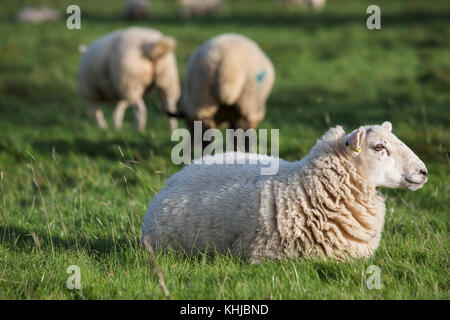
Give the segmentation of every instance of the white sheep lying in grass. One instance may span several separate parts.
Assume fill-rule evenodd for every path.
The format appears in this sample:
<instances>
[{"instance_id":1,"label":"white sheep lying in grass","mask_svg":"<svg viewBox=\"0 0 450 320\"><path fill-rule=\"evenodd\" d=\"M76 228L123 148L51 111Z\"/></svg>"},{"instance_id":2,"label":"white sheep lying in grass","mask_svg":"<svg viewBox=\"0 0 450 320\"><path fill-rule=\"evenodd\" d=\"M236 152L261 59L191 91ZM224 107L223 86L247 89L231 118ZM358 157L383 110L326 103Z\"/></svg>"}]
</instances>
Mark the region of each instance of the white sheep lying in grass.
<instances>
[{"instance_id":1,"label":"white sheep lying in grass","mask_svg":"<svg viewBox=\"0 0 450 320\"><path fill-rule=\"evenodd\" d=\"M278 175L262 176L259 170L263 164L192 164L184 168L169 179L164 187L152 200L145 216L142 231L143 240L148 239L157 247L170 247L190 252L197 250L209 252L231 253L254 262L264 258L302 257L323 258L331 257L341 260L353 257L370 257L379 245L385 217L385 200L379 191L379 187L419 189L427 182L427 170L423 162L402 142L391 131L391 123L385 122L380 126L362 126L348 135L340 126L331 129L320 139L304 159L294 162L280 160ZM280 159L264 156L246 155L276 162ZM236 156L242 158L244 154L227 153L225 157ZM223 157L219 153L215 158Z\"/></svg>"},{"instance_id":2,"label":"white sheep lying in grass","mask_svg":"<svg viewBox=\"0 0 450 320\"><path fill-rule=\"evenodd\" d=\"M117 129L121 128L125 111L130 104L135 108L137 127L141 131L145 128L147 115L143 96L153 87L159 90L164 110L168 112L175 112L180 93L180 87L176 61L174 53L175 42L173 38L165 36L158 31L150 28L132 27L110 33L102 37L89 46L82 56L79 67L78 82L80 94L90 103L98 124L102 128L106 128L107 124L104 118L100 103L109 101L118 102L114 114L114 124ZM176 119L171 118L170 125L172 130L176 128Z\"/></svg>"},{"instance_id":3,"label":"white sheep lying in grass","mask_svg":"<svg viewBox=\"0 0 450 320\"><path fill-rule=\"evenodd\" d=\"M265 113L265 104L273 85L275 76L273 65L269 59L255 42L239 34L225 34L214 37L202 45L190 56L185 74L182 101L182 113L187 123L188 128L193 132L193 122L200 119L205 130L216 127L223 122L228 122L232 128L255 128L264 117Z\"/></svg>"}]
</instances>

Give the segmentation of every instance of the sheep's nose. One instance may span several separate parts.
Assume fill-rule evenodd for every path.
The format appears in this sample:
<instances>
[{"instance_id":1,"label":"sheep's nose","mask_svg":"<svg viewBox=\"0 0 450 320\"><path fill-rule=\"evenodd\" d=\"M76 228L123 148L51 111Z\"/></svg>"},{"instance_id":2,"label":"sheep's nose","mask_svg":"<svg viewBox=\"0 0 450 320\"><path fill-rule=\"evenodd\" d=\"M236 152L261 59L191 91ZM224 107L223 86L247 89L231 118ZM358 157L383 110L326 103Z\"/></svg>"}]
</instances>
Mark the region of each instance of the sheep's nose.
<instances>
[{"instance_id":1,"label":"sheep's nose","mask_svg":"<svg viewBox=\"0 0 450 320\"><path fill-rule=\"evenodd\" d=\"M421 169L420 172L420 174L426 177L427 177L428 174L427 169Z\"/></svg>"}]
</instances>

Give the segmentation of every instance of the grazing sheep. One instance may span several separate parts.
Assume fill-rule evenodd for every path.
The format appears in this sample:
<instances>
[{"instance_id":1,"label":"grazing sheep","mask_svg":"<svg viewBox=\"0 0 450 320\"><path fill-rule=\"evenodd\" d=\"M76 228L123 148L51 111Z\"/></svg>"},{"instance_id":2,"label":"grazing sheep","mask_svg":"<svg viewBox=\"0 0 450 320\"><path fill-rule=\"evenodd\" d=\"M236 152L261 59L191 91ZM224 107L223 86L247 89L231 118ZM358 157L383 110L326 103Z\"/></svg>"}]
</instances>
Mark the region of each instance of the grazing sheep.
<instances>
[{"instance_id":1,"label":"grazing sheep","mask_svg":"<svg viewBox=\"0 0 450 320\"><path fill-rule=\"evenodd\" d=\"M189 18L193 16L201 16L210 14L215 15L219 14L222 6L223 0L181 0L182 11L181 12L182 17Z\"/></svg>"},{"instance_id":2,"label":"grazing sheep","mask_svg":"<svg viewBox=\"0 0 450 320\"><path fill-rule=\"evenodd\" d=\"M79 92L90 103L98 124L102 128L106 128L107 124L98 103L106 101L118 101L114 114L114 124L117 129L121 128L125 111L130 104L134 106L138 129L142 131L145 127L147 115L143 97L153 86L158 90L162 99L163 109L167 112L175 112L180 93L180 87L176 61L174 53L175 42L173 38L165 36L158 31L150 28L132 27L110 33L102 37L89 46L82 56L80 61L78 79ZM170 118L170 126L172 130L176 128L176 119Z\"/></svg>"},{"instance_id":3,"label":"grazing sheep","mask_svg":"<svg viewBox=\"0 0 450 320\"><path fill-rule=\"evenodd\" d=\"M278 0L278 3L285 6L290 6L297 5L305 7L311 8L314 10L319 11L323 10L324 7L326 3L326 0Z\"/></svg>"},{"instance_id":4,"label":"grazing sheep","mask_svg":"<svg viewBox=\"0 0 450 320\"><path fill-rule=\"evenodd\" d=\"M265 104L274 82L274 69L271 62L255 42L241 35L235 34L224 34L213 38L202 45L191 55L187 64L182 99L182 114L186 120L188 128L193 132L193 122L201 119L204 130L215 128L223 122L229 122L232 128L256 128L265 115Z\"/></svg>"},{"instance_id":5,"label":"grazing sheep","mask_svg":"<svg viewBox=\"0 0 450 320\"><path fill-rule=\"evenodd\" d=\"M17 17L17 21L23 23L41 23L45 22L56 21L60 19L60 13L55 9L47 7L38 8L36 7L24 7L18 12Z\"/></svg>"},{"instance_id":6,"label":"grazing sheep","mask_svg":"<svg viewBox=\"0 0 450 320\"><path fill-rule=\"evenodd\" d=\"M304 159L294 162L288 162L272 157L234 153L226 153L227 160L233 156L259 159L258 164L228 164L211 164L214 159L224 163L221 154L187 166L170 178L163 189L153 198L144 219L142 230L143 239L148 237L156 247L171 247L189 252L194 249L207 252L215 250L222 253L229 251L235 255L256 263L263 258L303 257L344 259L371 256L379 245L385 217L385 200L379 191L379 187L419 189L427 182L427 170L423 162L401 141L391 131L391 122L385 122L381 125L362 126L347 135L340 126L330 129L316 144ZM280 161L278 174L270 176L260 175L260 169L267 160Z\"/></svg>"},{"instance_id":7,"label":"grazing sheep","mask_svg":"<svg viewBox=\"0 0 450 320\"><path fill-rule=\"evenodd\" d=\"M147 18L150 14L150 10L151 8L149 2L146 0L130 0L126 2L125 7L125 17L130 20L135 20Z\"/></svg>"}]
</instances>

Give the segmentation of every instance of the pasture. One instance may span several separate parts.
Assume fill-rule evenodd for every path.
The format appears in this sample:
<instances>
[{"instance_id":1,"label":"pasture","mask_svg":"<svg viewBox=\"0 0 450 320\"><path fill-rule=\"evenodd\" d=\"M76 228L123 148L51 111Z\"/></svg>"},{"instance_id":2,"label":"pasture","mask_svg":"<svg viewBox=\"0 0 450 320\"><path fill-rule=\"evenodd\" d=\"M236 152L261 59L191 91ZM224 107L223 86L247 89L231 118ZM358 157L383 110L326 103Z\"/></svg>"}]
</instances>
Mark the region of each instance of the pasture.
<instances>
[{"instance_id":1,"label":"pasture","mask_svg":"<svg viewBox=\"0 0 450 320\"><path fill-rule=\"evenodd\" d=\"M152 27L178 39L176 54L181 80L189 56L195 48L214 35L226 32L241 33L255 40L272 60L276 70L275 86L268 100L266 117L258 128L280 129L280 157L293 161L304 157L327 128L340 124L350 131L360 125L392 121L394 133L424 161L429 171L429 182L419 191L381 190L386 198L387 216L380 246L372 258L345 262L300 260L268 261L253 266L230 256L196 256L167 252L157 253L155 257L173 299L449 299L449 224L450 58L450 3L444 0L376 1L330 0L322 13L277 7L274 0L226 0L221 16L181 20L175 1L152 0L153 15L148 19L133 23L122 19L122 0L100 2L84 0L36 1L31 3L53 6L65 13L67 6L75 3L82 8L81 30L67 30L65 20L40 25L16 24L14 14L29 1L2 0L0 15L0 299L164 299L157 277L140 242L141 223L149 202L169 176L181 169L170 161L171 148L177 143L171 141L166 117L158 108L155 94L147 95L148 118L147 129L142 134L133 129L133 113L128 109L122 131L112 129L112 106L103 108L111 129L103 131L96 127L87 104L78 94L76 80L80 45L89 43L107 32L132 25ZM375 3L381 6L381 30L368 30L366 8ZM69 265L78 265L81 271L81 290L69 290L66 285ZM366 282L371 275L366 270L373 264L381 269L381 289L368 289Z\"/></svg>"}]
</instances>

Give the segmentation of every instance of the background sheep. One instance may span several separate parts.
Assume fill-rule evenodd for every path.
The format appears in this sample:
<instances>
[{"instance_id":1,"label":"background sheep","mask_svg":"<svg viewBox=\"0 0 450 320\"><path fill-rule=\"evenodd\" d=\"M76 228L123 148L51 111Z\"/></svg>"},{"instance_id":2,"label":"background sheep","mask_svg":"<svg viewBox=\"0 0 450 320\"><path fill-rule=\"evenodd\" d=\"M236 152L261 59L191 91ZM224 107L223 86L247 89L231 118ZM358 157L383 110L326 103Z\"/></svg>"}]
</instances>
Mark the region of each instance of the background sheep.
<instances>
[{"instance_id":1,"label":"background sheep","mask_svg":"<svg viewBox=\"0 0 450 320\"><path fill-rule=\"evenodd\" d=\"M126 18L131 20L142 19L147 17L150 15L150 11L151 7L148 1L146 0L130 0L126 2L125 9L125 16Z\"/></svg>"},{"instance_id":2,"label":"background sheep","mask_svg":"<svg viewBox=\"0 0 450 320\"><path fill-rule=\"evenodd\" d=\"M326 0L278 0L278 3L282 5L289 6L297 5L314 9L315 10L319 11L323 10L324 7L326 3Z\"/></svg>"},{"instance_id":3,"label":"background sheep","mask_svg":"<svg viewBox=\"0 0 450 320\"><path fill-rule=\"evenodd\" d=\"M223 122L229 122L232 128L256 128L265 115L265 104L274 82L274 69L271 62L255 42L241 35L235 34L224 34L213 38L202 45L190 56L187 66L184 82L182 112L191 131L193 130L193 120L202 120L204 129L216 127Z\"/></svg>"},{"instance_id":4,"label":"background sheep","mask_svg":"<svg viewBox=\"0 0 450 320\"><path fill-rule=\"evenodd\" d=\"M40 23L59 20L61 16L59 12L55 9L47 7L38 8L36 7L24 7L18 12L17 17L17 22L28 23L26 22L35 23Z\"/></svg>"},{"instance_id":5,"label":"background sheep","mask_svg":"<svg viewBox=\"0 0 450 320\"><path fill-rule=\"evenodd\" d=\"M222 6L223 0L182 0L180 1L182 8L181 15L186 18L194 16L199 16L211 14L215 15L219 14Z\"/></svg>"},{"instance_id":6,"label":"background sheep","mask_svg":"<svg viewBox=\"0 0 450 320\"><path fill-rule=\"evenodd\" d=\"M427 170L423 162L391 132L391 124L386 122L379 126L362 126L347 136L341 126L329 130L316 144L304 159L294 162L280 161L278 174L271 176L260 176L259 171L261 164L194 164L186 167L168 180L165 187L154 197L145 216L142 231L143 237L149 236L154 245L180 248L190 252L194 247L204 252L210 248L226 254L228 249L235 255L256 261L264 257L275 258L305 256L316 257L333 257L341 260L348 257L367 257L372 255L379 244L384 223L385 211L384 199L378 191L378 187L419 189L427 182ZM275 157L270 161L279 161ZM220 153L215 158L223 157Z\"/></svg>"},{"instance_id":7,"label":"background sheep","mask_svg":"<svg viewBox=\"0 0 450 320\"><path fill-rule=\"evenodd\" d=\"M162 35L159 31L148 28L133 27L107 34L90 45L82 56L79 67L78 84L81 95L89 101L91 105L98 124L102 128L106 128L107 124L105 120L99 103L105 101L118 101L114 114L114 122L117 129L121 128L125 111L130 104L134 106L135 110L138 129L142 131L145 127L147 115L143 97L153 86L157 88L160 94L164 110L174 112L180 95L179 80L174 52L175 42L173 38ZM176 129L176 119L170 119L170 129Z\"/></svg>"}]
</instances>

